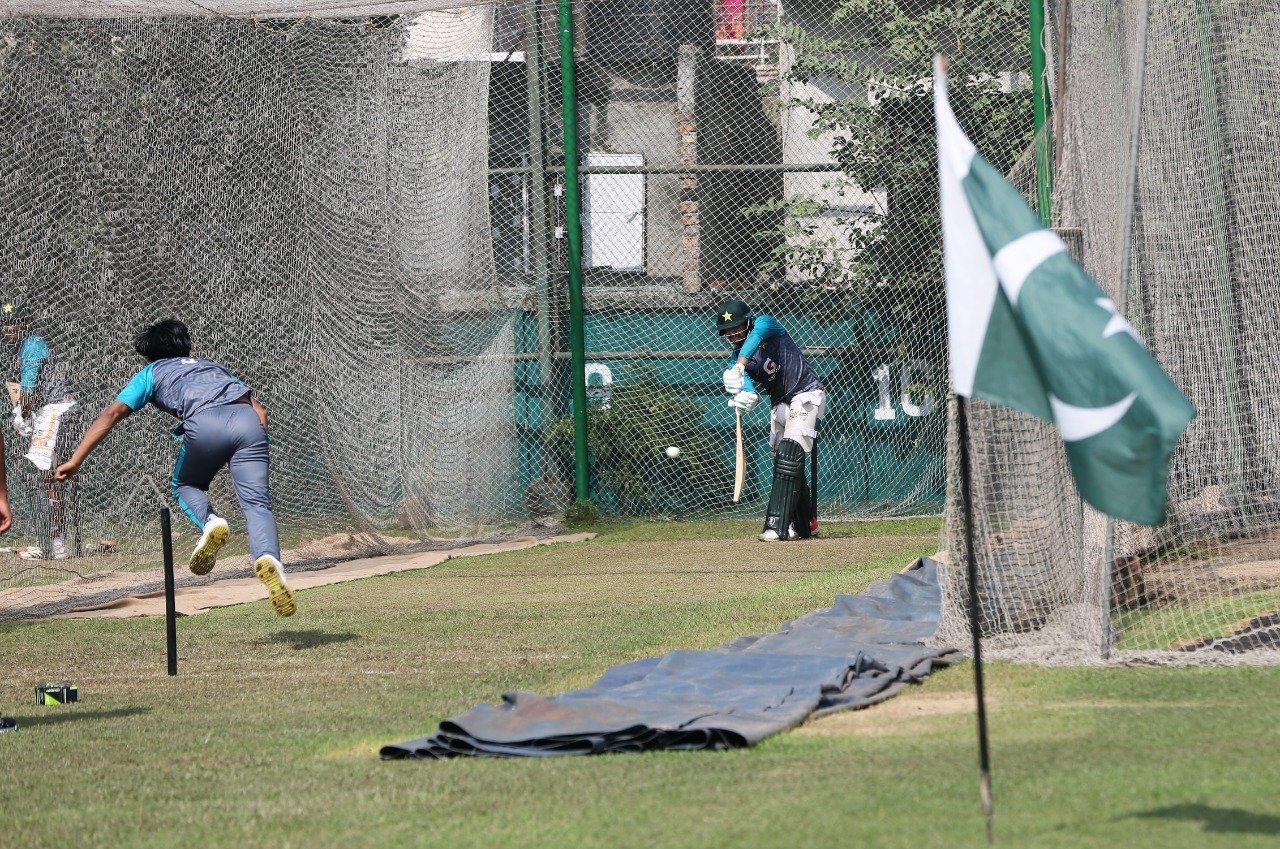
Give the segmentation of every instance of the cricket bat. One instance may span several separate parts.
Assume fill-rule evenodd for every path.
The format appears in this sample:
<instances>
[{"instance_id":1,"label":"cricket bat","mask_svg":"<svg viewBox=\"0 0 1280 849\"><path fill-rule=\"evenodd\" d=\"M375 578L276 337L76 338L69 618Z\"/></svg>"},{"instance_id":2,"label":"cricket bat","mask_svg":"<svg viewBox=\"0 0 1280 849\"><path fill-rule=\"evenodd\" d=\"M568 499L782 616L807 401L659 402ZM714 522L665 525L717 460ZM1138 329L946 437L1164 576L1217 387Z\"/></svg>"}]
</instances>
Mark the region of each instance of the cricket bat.
<instances>
[{"instance_id":1,"label":"cricket bat","mask_svg":"<svg viewBox=\"0 0 1280 849\"><path fill-rule=\"evenodd\" d=\"M736 458L733 503L739 503L745 480L745 456L742 423L742 410L735 410L736 416Z\"/></svg>"}]
</instances>

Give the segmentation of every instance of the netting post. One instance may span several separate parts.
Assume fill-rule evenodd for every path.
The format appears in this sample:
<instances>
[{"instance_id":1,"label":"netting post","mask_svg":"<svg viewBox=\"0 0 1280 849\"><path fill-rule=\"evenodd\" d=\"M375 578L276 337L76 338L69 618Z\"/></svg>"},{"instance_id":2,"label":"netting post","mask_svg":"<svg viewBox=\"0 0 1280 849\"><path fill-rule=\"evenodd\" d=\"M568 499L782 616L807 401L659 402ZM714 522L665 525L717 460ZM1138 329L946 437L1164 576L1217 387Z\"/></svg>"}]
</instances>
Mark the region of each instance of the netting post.
<instances>
[{"instance_id":1,"label":"netting post","mask_svg":"<svg viewBox=\"0 0 1280 849\"><path fill-rule=\"evenodd\" d=\"M559 0L558 9L564 140L566 224L570 318L570 355L574 432L575 488L577 500L584 501L590 498L587 457L585 349L582 258L581 198L579 175L576 88L574 65L574 41L572 0Z\"/></svg>"},{"instance_id":2,"label":"netting post","mask_svg":"<svg viewBox=\"0 0 1280 849\"><path fill-rule=\"evenodd\" d=\"M1203 102L1206 115L1205 140L1208 179L1207 183L1212 223L1214 280L1219 319L1222 386L1226 408L1227 436L1229 443L1233 506L1243 504L1245 490L1244 453L1243 437L1240 431L1239 394L1236 381L1239 372L1236 343L1236 312L1232 292L1232 276L1230 247L1227 236L1227 202L1225 192L1224 164L1226 157L1211 45L1212 32L1211 5L1207 0L1196 0L1197 56ZM1247 510L1239 513L1248 522Z\"/></svg>"},{"instance_id":3,"label":"netting post","mask_svg":"<svg viewBox=\"0 0 1280 849\"><path fill-rule=\"evenodd\" d=\"M547 231L545 156L542 131L542 21L538 0L525 0L525 28L527 109L530 176L530 244L536 294L536 318L540 398L544 420L552 416L553 357L550 312L551 306Z\"/></svg>"},{"instance_id":4,"label":"netting post","mask_svg":"<svg viewBox=\"0 0 1280 849\"><path fill-rule=\"evenodd\" d=\"M1051 207L1052 181L1049 139L1047 135L1046 61L1044 15L1043 0L1030 0L1031 76L1032 80L1036 161L1037 209L1042 223L1047 227L1051 225Z\"/></svg>"},{"instance_id":5,"label":"netting post","mask_svg":"<svg viewBox=\"0 0 1280 849\"><path fill-rule=\"evenodd\" d=\"M1144 0L1140 13L1133 102L1131 106L1132 124L1129 142L1129 157L1126 181L1117 295L1122 313L1129 314L1130 309L1132 237L1140 146L1142 134L1142 108L1145 84L1145 60L1150 6ZM1101 582L1101 635L1099 655L1102 660L1109 660L1114 636L1114 630L1111 616L1112 598L1111 586L1115 556L1115 519L1107 516ZM1083 251L1076 258L1083 263Z\"/></svg>"},{"instance_id":6,"label":"netting post","mask_svg":"<svg viewBox=\"0 0 1280 849\"><path fill-rule=\"evenodd\" d=\"M160 509L166 610L166 641L167 671L170 676L177 676L176 620L175 576L174 571L170 508L166 505Z\"/></svg>"}]
</instances>

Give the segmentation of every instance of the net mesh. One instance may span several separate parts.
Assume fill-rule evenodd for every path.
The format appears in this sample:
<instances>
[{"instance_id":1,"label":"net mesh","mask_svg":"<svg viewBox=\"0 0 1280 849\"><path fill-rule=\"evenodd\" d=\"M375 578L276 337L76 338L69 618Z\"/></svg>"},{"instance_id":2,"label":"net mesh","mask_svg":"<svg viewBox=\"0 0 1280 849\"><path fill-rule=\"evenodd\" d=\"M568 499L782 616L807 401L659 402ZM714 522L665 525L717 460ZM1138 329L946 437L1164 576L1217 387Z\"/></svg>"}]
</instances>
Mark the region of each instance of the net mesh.
<instances>
[{"instance_id":1,"label":"net mesh","mask_svg":"<svg viewBox=\"0 0 1280 849\"><path fill-rule=\"evenodd\" d=\"M983 629L996 656L1018 659L1178 663L1275 662L1280 622L1280 562L1274 554L1280 503L1276 501L1274 359L1277 247L1264 233L1274 200L1277 103L1264 95L1280 78L1280 62L1270 45L1280 33L1280 14L1239 3L1070 2L1065 41L1052 31L1049 46L1064 44L1061 151L1052 217L1086 267L1115 300L1198 412L1172 460L1169 520L1156 528L1107 521L1075 498L1062 446L1052 427L975 401L971 406L975 531ZM945 631L952 640L968 640L963 556L952 557ZM1140 64L1144 81L1131 218L1128 191ZM963 523L958 501L952 498L948 536L952 555L963 553ZM1046 4L1047 20L1059 22L1059 4ZM1126 269L1125 230L1130 232ZM1031 198L1033 184L1019 186Z\"/></svg>"},{"instance_id":2,"label":"net mesh","mask_svg":"<svg viewBox=\"0 0 1280 849\"><path fill-rule=\"evenodd\" d=\"M494 275L487 203L487 61L436 61L431 56L464 40L492 40L492 12L467 10L386 21L106 20L7 19L0 23L0 102L7 138L0 164L6 191L5 298L22 300L31 312L25 331L48 339L77 404L58 438L64 452L141 363L131 351L131 333L153 320L176 315L189 324L198 352L223 362L258 393L269 410L273 436L273 494L288 549L343 531L364 531L368 546L419 541L439 529L451 535L489 532L516 514L516 422L510 403L512 374L483 355L511 351L515 320ZM169 476L177 450L167 417L150 410L128 418L92 457L74 487L57 487L72 559L7 563L1 575L17 581L122 567L158 550L157 507L169 502ZM23 458L28 442L9 432L18 549L30 544L47 551L59 517L42 474ZM215 505L235 504L224 475L215 482ZM181 521L179 543L195 534Z\"/></svg>"},{"instance_id":3,"label":"net mesh","mask_svg":"<svg viewBox=\"0 0 1280 849\"><path fill-rule=\"evenodd\" d=\"M564 144L554 2L418 3L399 7L260 7L254 19L232 5L18 4L0 5L0 215L0 294L30 306L29 327L56 351L77 404L58 439L63 452L140 366L130 336L147 323L175 315L190 325L197 353L224 362L262 398L272 417L272 487L288 563L526 530L573 502ZM761 516L772 476L765 410L747 416L748 473L743 502L733 505L734 420L719 382L729 351L714 333L713 305L734 296L778 318L812 359L830 394L820 442L820 514L827 519L938 514L946 494L945 355L930 104L921 69L952 26L975 81L960 111L991 129L982 139L991 161L1011 169L1031 136L1023 7L995 2L983 25L908 15L919 41L896 39L893 16L848 14L829 4L784 4L770 0L591 0L574 4L583 212L591 496L603 513L627 516ZM73 487L51 488L23 456L28 444L5 425L16 523L5 543L48 551L60 524L72 549L70 560L0 558L0 615L21 605L11 591L67 577L157 565L157 507L170 502L171 420L151 409L128 418L89 459ZM240 531L228 482L218 478L211 495ZM196 532L177 517L179 559Z\"/></svg>"}]
</instances>

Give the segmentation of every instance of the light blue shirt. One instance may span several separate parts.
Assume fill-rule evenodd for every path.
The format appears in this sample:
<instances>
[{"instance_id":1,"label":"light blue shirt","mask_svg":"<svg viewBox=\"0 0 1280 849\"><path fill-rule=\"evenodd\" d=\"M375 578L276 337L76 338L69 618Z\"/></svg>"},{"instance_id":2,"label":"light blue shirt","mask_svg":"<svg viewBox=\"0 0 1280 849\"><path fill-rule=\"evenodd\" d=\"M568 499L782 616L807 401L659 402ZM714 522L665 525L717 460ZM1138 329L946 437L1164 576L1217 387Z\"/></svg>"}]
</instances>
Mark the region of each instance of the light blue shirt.
<instances>
[{"instance_id":1,"label":"light blue shirt","mask_svg":"<svg viewBox=\"0 0 1280 849\"><path fill-rule=\"evenodd\" d=\"M734 365L740 357L751 361L761 344L785 332L781 324L768 314L761 314L755 318L751 330L739 348L735 349L730 359L730 368ZM759 391L750 375L744 372L743 391L755 392Z\"/></svg>"},{"instance_id":2,"label":"light blue shirt","mask_svg":"<svg viewBox=\"0 0 1280 849\"><path fill-rule=\"evenodd\" d=\"M19 352L20 378L21 389L28 392L33 391L37 388L41 367L49 357L49 347L43 338L36 335L28 336L22 344Z\"/></svg>"},{"instance_id":3,"label":"light blue shirt","mask_svg":"<svg viewBox=\"0 0 1280 849\"><path fill-rule=\"evenodd\" d=\"M65 375L56 355L45 340L38 335L32 334L25 339L20 347L18 357L20 387L23 392L39 392L43 404L58 403L67 396L67 388Z\"/></svg>"}]
</instances>

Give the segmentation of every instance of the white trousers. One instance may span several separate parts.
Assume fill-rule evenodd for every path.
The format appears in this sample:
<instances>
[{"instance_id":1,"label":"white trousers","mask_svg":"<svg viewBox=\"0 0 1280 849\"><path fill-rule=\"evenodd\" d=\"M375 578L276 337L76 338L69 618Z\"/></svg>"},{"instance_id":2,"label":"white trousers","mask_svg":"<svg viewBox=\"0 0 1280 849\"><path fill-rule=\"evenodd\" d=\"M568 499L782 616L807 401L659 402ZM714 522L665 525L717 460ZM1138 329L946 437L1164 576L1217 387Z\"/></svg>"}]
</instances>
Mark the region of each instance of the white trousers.
<instances>
[{"instance_id":1,"label":"white trousers","mask_svg":"<svg viewBox=\"0 0 1280 849\"><path fill-rule=\"evenodd\" d=\"M811 452L817 433L817 424L825 409L826 395L825 390L814 390L796 395L789 404L779 403L773 407L769 440L771 449L775 449L782 438L789 438L801 444L807 454Z\"/></svg>"}]
</instances>

